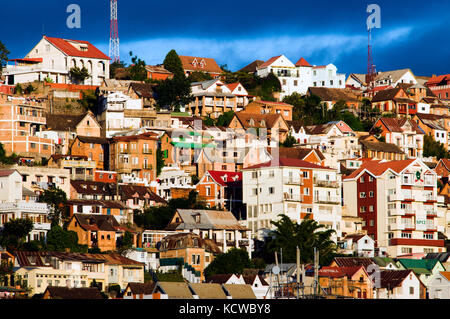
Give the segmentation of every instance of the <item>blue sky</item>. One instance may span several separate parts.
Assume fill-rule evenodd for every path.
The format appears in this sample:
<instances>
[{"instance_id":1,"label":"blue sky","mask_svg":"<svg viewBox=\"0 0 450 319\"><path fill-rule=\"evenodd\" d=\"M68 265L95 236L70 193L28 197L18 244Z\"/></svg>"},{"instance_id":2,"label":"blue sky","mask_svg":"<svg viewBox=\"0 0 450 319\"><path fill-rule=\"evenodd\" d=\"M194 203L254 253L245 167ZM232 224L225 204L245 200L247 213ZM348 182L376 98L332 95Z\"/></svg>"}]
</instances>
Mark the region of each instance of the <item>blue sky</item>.
<instances>
[{"instance_id":1,"label":"blue sky","mask_svg":"<svg viewBox=\"0 0 450 319\"><path fill-rule=\"evenodd\" d=\"M130 63L128 52L132 51L149 64L161 63L169 49L175 49L179 55L191 55L215 58L219 65L226 63L231 70L236 70L257 59L266 60L275 55L284 54L295 63L301 56L314 65L334 63L340 73L366 73L367 55L366 6L373 2L381 6L381 18L382 28L374 31L374 61L379 71L410 67L416 75L426 75L450 73L450 0L410 1L399 0L393 1L330 0L300 1L281 0L275 1L262 0L194 1L129 0L118 0L119 12L119 33L121 44L121 59ZM108 55L109 27L109 0L40 0L38 6L36 1L22 0L20 6L11 1L2 4L2 27L0 31L0 39L11 52L10 58L23 57L44 35L90 41ZM81 29L70 29L66 27L67 6L73 3L81 6Z\"/></svg>"}]
</instances>

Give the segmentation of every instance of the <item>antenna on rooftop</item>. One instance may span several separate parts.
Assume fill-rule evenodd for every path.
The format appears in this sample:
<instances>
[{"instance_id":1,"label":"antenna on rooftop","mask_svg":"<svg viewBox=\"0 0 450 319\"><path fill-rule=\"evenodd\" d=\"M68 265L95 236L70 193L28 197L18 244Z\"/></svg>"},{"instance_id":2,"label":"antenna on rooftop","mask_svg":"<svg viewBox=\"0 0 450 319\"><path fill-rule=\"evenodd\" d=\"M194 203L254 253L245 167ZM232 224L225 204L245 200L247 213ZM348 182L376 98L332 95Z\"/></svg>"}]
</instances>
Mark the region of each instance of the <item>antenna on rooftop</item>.
<instances>
[{"instance_id":1,"label":"antenna on rooftop","mask_svg":"<svg viewBox=\"0 0 450 319\"><path fill-rule=\"evenodd\" d=\"M111 17L110 20L110 36L109 57L110 57L112 62L119 62L120 60L119 40L118 29L118 13L117 0L110 0Z\"/></svg>"}]
</instances>

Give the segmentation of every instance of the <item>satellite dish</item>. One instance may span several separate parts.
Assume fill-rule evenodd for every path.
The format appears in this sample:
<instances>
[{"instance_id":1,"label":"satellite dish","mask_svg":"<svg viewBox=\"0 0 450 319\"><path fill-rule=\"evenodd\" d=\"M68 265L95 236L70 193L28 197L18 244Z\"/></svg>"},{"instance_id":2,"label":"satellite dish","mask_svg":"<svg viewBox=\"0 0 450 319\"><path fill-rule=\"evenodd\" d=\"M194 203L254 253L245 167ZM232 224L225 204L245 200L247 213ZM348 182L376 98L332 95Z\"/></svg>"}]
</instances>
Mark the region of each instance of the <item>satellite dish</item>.
<instances>
[{"instance_id":1,"label":"satellite dish","mask_svg":"<svg viewBox=\"0 0 450 319\"><path fill-rule=\"evenodd\" d=\"M280 267L278 266L274 266L272 269L272 273L276 275L278 275L280 272Z\"/></svg>"}]
</instances>

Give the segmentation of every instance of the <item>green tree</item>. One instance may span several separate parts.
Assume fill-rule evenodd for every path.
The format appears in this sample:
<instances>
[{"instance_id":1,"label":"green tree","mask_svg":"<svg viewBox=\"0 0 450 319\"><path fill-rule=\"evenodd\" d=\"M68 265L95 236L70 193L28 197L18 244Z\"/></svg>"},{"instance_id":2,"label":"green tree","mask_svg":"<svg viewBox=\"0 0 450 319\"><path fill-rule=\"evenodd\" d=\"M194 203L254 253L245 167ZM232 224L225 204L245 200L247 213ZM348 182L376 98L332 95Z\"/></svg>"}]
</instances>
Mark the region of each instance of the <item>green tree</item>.
<instances>
[{"instance_id":1,"label":"green tree","mask_svg":"<svg viewBox=\"0 0 450 319\"><path fill-rule=\"evenodd\" d=\"M176 51L172 49L172 50L168 52L163 62L164 68L174 74L174 78L185 78L185 75L181 60L178 55Z\"/></svg>"},{"instance_id":2,"label":"green tree","mask_svg":"<svg viewBox=\"0 0 450 319\"><path fill-rule=\"evenodd\" d=\"M228 127L228 126L231 122L235 114L234 111L227 111L219 116L216 120L215 123L216 126L224 127Z\"/></svg>"},{"instance_id":3,"label":"green tree","mask_svg":"<svg viewBox=\"0 0 450 319\"><path fill-rule=\"evenodd\" d=\"M211 80L213 79L211 75L209 73L197 71L193 71L188 77L189 82L193 83L194 82L200 82L204 81Z\"/></svg>"},{"instance_id":4,"label":"green tree","mask_svg":"<svg viewBox=\"0 0 450 319\"><path fill-rule=\"evenodd\" d=\"M0 234L0 245L4 247L10 251L20 249L23 243L28 235L33 229L33 222L29 219L13 219L4 224L3 228Z\"/></svg>"},{"instance_id":5,"label":"green tree","mask_svg":"<svg viewBox=\"0 0 450 319\"><path fill-rule=\"evenodd\" d=\"M161 149L157 149L157 168L157 176L159 176L162 170L165 166L164 155L163 151Z\"/></svg>"},{"instance_id":6,"label":"green tree","mask_svg":"<svg viewBox=\"0 0 450 319\"><path fill-rule=\"evenodd\" d=\"M424 138L423 156L426 157L436 157L438 161L439 160L443 158L450 158L450 153L446 150L444 145L441 143L437 141L435 141L433 137L429 135L425 135Z\"/></svg>"},{"instance_id":7,"label":"green tree","mask_svg":"<svg viewBox=\"0 0 450 319\"><path fill-rule=\"evenodd\" d=\"M69 70L69 74L73 82L78 84L82 83L87 79L91 77L86 67L82 67L81 69L78 67L73 67Z\"/></svg>"},{"instance_id":8,"label":"green tree","mask_svg":"<svg viewBox=\"0 0 450 319\"><path fill-rule=\"evenodd\" d=\"M82 91L82 99L78 100L78 104L79 103L83 106L85 110L89 110L95 114L97 113L98 103L97 95L96 95L95 91L91 90L84 90L86 91Z\"/></svg>"},{"instance_id":9,"label":"green tree","mask_svg":"<svg viewBox=\"0 0 450 319\"><path fill-rule=\"evenodd\" d=\"M6 155L6 151L2 143L0 143L0 163L3 164L11 165L17 162L18 156L14 153L9 156Z\"/></svg>"},{"instance_id":10,"label":"green tree","mask_svg":"<svg viewBox=\"0 0 450 319\"><path fill-rule=\"evenodd\" d=\"M19 95L23 93L23 88L21 84L19 83L17 83L14 90L15 94L19 94Z\"/></svg>"},{"instance_id":11,"label":"green tree","mask_svg":"<svg viewBox=\"0 0 450 319\"><path fill-rule=\"evenodd\" d=\"M146 64L144 60L142 60L136 56L133 56L133 52L129 52L130 55L132 64L131 65L128 69L129 75L130 73L131 80L138 81L144 81L147 79L147 75Z\"/></svg>"},{"instance_id":12,"label":"green tree","mask_svg":"<svg viewBox=\"0 0 450 319\"><path fill-rule=\"evenodd\" d=\"M65 192L61 189L57 187L51 186L42 193L39 197L39 202L41 202L49 204L51 208L51 213L50 211L49 218L53 225L58 225L62 222L66 222L68 219L68 212L66 204L67 200L67 196Z\"/></svg>"},{"instance_id":13,"label":"green tree","mask_svg":"<svg viewBox=\"0 0 450 319\"><path fill-rule=\"evenodd\" d=\"M29 84L25 89L25 93L28 94L30 94L36 91L36 88L31 84Z\"/></svg>"},{"instance_id":14,"label":"green tree","mask_svg":"<svg viewBox=\"0 0 450 319\"><path fill-rule=\"evenodd\" d=\"M330 237L336 232L332 229L328 229L314 220L306 216L300 224L291 220L287 215L280 215L281 219L277 221L270 222L275 226L275 230L271 232L271 237L266 244L265 248L270 256L275 252L279 252L282 247L283 253L283 262L291 263L296 261L296 248L299 247L301 255L301 262L308 263L314 262L314 247L318 248L321 265L327 265L331 261L338 248Z\"/></svg>"},{"instance_id":15,"label":"green tree","mask_svg":"<svg viewBox=\"0 0 450 319\"><path fill-rule=\"evenodd\" d=\"M191 92L191 86L189 80L184 76L174 76L174 78L170 79L160 82L158 86L155 89L157 97L157 101L160 107L167 107L173 110L177 111L182 106L188 105L193 99Z\"/></svg>"},{"instance_id":16,"label":"green tree","mask_svg":"<svg viewBox=\"0 0 450 319\"><path fill-rule=\"evenodd\" d=\"M119 69L125 69L126 65L123 61L114 61L114 62L110 64L110 78L114 79L116 75L116 71Z\"/></svg>"},{"instance_id":17,"label":"green tree","mask_svg":"<svg viewBox=\"0 0 450 319\"><path fill-rule=\"evenodd\" d=\"M131 232L127 231L126 231L123 236L123 237L119 239L117 245L119 254L122 254L129 250L133 247L133 235Z\"/></svg>"},{"instance_id":18,"label":"green tree","mask_svg":"<svg viewBox=\"0 0 450 319\"><path fill-rule=\"evenodd\" d=\"M53 225L47 235L47 249L50 251L64 251L68 249L72 252L79 252L83 250L78 244L78 236L76 232L72 231L64 230L61 226L57 225Z\"/></svg>"},{"instance_id":19,"label":"green tree","mask_svg":"<svg viewBox=\"0 0 450 319\"><path fill-rule=\"evenodd\" d=\"M246 250L235 248L231 248L228 252L217 255L214 259L204 271L205 277L207 278L213 275L218 274L243 274L244 269L253 268L253 265Z\"/></svg>"},{"instance_id":20,"label":"green tree","mask_svg":"<svg viewBox=\"0 0 450 319\"><path fill-rule=\"evenodd\" d=\"M2 73L2 68L6 66L8 60L8 56L10 52L9 51L4 44L0 41L0 76Z\"/></svg>"},{"instance_id":21,"label":"green tree","mask_svg":"<svg viewBox=\"0 0 450 319\"><path fill-rule=\"evenodd\" d=\"M286 138L284 142L281 145L284 147L293 147L296 143L297 145L297 141L290 133Z\"/></svg>"}]
</instances>

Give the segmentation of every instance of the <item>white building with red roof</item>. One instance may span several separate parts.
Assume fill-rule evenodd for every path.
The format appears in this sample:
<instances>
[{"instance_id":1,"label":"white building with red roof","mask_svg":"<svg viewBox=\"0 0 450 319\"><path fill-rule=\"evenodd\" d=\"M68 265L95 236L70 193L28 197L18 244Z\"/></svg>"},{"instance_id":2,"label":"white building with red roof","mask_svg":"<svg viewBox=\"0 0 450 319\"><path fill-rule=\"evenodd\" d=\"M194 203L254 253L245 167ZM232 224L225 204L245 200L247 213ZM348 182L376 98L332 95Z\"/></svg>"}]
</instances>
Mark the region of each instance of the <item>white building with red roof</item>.
<instances>
[{"instance_id":1,"label":"white building with red roof","mask_svg":"<svg viewBox=\"0 0 450 319\"><path fill-rule=\"evenodd\" d=\"M419 159L410 159L399 161L366 161L355 171L343 179L344 204L347 208L347 212L363 219L363 230L375 240L376 246L380 251L385 250L390 257L396 257L401 255L419 253L435 253L444 251L444 241L438 238L438 232L444 232L445 228L442 222L444 213L437 208L444 200L442 196L438 196L437 181L437 174Z\"/></svg>"},{"instance_id":2,"label":"white building with red roof","mask_svg":"<svg viewBox=\"0 0 450 319\"><path fill-rule=\"evenodd\" d=\"M11 85L36 81L44 81L44 79L50 79L55 83L63 83L67 84L73 82L69 74L71 68L76 67L81 68L85 67L91 76L81 84L100 86L105 79L109 79L109 70L110 58L93 45L87 41L73 40L43 36L37 45L22 59L13 59L14 65L8 65L3 69L3 73L6 77L6 82Z\"/></svg>"},{"instance_id":3,"label":"white building with red roof","mask_svg":"<svg viewBox=\"0 0 450 319\"><path fill-rule=\"evenodd\" d=\"M269 73L273 73L279 78L282 89L281 98L293 94L293 93L306 94L309 87L341 88L345 88L346 84L345 74L341 74L337 73L337 67L331 63L326 65L317 66L309 64L304 58L300 58L294 65L285 55L280 55L271 58L257 68L257 75L261 77L266 77Z\"/></svg>"},{"instance_id":4,"label":"white building with red roof","mask_svg":"<svg viewBox=\"0 0 450 319\"><path fill-rule=\"evenodd\" d=\"M249 167L243 169L242 185L243 189L243 200L247 210L247 226L252 232L252 236L260 239L267 236L273 228L271 221L276 221L280 219L280 214L284 214L294 221L299 223L308 216L327 227L335 230L334 241L341 236L340 225L342 216L341 197L341 178L337 170L297 159L280 157L269 162Z\"/></svg>"}]
</instances>

